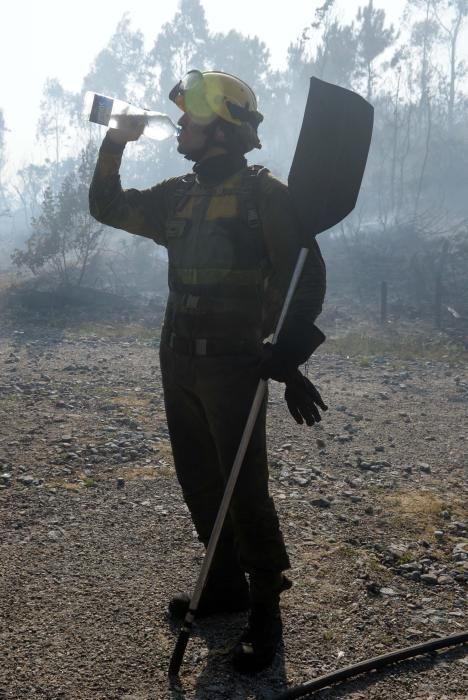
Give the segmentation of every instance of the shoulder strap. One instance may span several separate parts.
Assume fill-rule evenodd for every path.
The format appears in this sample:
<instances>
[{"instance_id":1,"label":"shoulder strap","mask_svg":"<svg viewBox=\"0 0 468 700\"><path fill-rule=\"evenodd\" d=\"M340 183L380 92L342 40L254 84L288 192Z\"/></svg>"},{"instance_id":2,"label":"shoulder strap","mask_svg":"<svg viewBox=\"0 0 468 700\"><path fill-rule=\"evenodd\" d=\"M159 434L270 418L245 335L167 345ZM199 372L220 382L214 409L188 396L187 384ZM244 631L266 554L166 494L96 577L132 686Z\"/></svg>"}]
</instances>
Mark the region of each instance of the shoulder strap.
<instances>
[{"instance_id":1,"label":"shoulder strap","mask_svg":"<svg viewBox=\"0 0 468 700\"><path fill-rule=\"evenodd\" d=\"M249 228L256 229L261 227L261 222L258 205L260 181L259 176L264 173L268 173L269 171L266 167L259 165L252 165L247 168L246 182L247 188L246 194L247 196L247 219Z\"/></svg>"},{"instance_id":2,"label":"shoulder strap","mask_svg":"<svg viewBox=\"0 0 468 700\"><path fill-rule=\"evenodd\" d=\"M189 173L179 178L173 192L172 205L172 210L174 213L178 209L182 207L190 190L191 190L196 181L196 175L193 173Z\"/></svg>"}]
</instances>

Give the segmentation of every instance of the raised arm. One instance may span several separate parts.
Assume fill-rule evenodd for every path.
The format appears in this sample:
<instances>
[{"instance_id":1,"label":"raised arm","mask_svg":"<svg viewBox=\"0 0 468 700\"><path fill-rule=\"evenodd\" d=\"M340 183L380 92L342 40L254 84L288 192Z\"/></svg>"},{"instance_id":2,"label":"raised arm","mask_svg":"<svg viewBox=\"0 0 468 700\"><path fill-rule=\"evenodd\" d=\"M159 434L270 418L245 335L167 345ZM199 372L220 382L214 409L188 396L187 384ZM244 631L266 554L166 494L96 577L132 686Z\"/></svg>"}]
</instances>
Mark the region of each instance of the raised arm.
<instances>
[{"instance_id":1,"label":"raised arm","mask_svg":"<svg viewBox=\"0 0 468 700\"><path fill-rule=\"evenodd\" d=\"M139 235L149 238L162 245L166 245L166 223L171 210L173 193L176 179L167 180L149 189L140 190L136 189L123 190L119 173L125 142L120 143L112 138L109 132L104 139L100 149L99 154L89 192L89 203L91 215L101 223Z\"/></svg>"}]
</instances>

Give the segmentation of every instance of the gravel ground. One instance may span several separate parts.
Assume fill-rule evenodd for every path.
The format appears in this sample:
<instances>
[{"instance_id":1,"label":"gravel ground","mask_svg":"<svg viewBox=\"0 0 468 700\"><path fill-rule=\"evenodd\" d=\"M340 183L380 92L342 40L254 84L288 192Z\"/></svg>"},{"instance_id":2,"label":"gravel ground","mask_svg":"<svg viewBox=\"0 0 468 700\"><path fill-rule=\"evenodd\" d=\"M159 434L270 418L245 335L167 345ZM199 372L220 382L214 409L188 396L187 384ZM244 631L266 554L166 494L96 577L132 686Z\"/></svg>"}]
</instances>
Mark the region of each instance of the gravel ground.
<instances>
[{"instance_id":1,"label":"gravel ground","mask_svg":"<svg viewBox=\"0 0 468 700\"><path fill-rule=\"evenodd\" d=\"M229 654L246 621L243 615L214 619L198 624L188 646L178 685L170 686L166 672L178 631L165 615L168 598L176 590L191 590L203 556L175 478L164 415L156 344L151 339L110 337L111 327L96 336L81 336L32 328L3 331L0 340L0 698L57 700L272 699L284 689L368 657L467 629L466 613L468 569L467 498L468 440L468 366L437 362L344 359L320 349L308 371L331 407L322 424L312 429L296 426L287 412L279 385L271 384L268 421L272 488L291 556L293 588L283 596L284 647L271 668L252 678L242 678L230 669ZM317 698L400 700L460 700L467 697L468 660L464 646L429 657L422 657L313 695Z\"/></svg>"}]
</instances>

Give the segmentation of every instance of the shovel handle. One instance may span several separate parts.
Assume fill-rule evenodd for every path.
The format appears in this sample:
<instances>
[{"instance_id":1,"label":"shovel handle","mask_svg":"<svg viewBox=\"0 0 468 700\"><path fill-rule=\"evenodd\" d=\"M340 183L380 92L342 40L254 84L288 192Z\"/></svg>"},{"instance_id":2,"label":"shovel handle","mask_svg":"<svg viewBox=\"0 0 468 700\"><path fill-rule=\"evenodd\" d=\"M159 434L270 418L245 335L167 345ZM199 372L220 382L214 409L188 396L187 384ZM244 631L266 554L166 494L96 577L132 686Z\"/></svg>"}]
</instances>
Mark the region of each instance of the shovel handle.
<instances>
[{"instance_id":1,"label":"shovel handle","mask_svg":"<svg viewBox=\"0 0 468 700\"><path fill-rule=\"evenodd\" d=\"M170 660L168 675L172 677L178 676L188 642L190 636L191 626L187 627L185 623L180 632Z\"/></svg>"}]
</instances>

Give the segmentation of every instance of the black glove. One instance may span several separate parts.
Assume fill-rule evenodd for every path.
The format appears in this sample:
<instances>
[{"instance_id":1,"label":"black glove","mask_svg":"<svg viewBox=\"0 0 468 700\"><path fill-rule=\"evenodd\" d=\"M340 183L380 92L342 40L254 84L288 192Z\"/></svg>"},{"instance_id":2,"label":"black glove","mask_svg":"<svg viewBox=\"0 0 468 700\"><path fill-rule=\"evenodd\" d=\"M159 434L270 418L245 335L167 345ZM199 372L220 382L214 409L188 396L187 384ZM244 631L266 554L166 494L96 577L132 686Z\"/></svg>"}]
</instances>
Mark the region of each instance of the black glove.
<instances>
[{"instance_id":1,"label":"black glove","mask_svg":"<svg viewBox=\"0 0 468 700\"><path fill-rule=\"evenodd\" d=\"M319 392L313 384L298 369L285 378L286 385L285 394L285 398L289 411L296 422L301 425L305 422L307 426L311 426L322 420L318 408L324 411L328 410L328 406L323 401Z\"/></svg>"}]
</instances>

